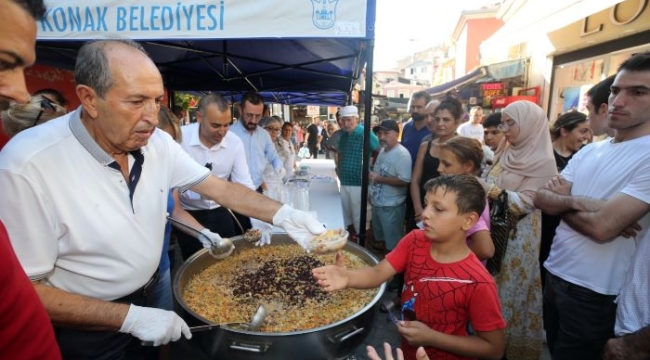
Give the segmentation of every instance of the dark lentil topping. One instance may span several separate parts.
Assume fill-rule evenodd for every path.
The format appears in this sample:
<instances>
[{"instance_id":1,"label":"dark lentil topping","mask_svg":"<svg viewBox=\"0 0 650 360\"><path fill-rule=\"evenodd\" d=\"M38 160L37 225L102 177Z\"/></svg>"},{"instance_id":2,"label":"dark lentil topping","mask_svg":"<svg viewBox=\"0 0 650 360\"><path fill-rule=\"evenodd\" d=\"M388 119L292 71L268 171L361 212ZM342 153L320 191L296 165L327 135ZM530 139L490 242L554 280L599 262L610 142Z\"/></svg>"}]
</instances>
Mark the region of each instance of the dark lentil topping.
<instances>
[{"instance_id":1,"label":"dark lentil topping","mask_svg":"<svg viewBox=\"0 0 650 360\"><path fill-rule=\"evenodd\" d=\"M288 259L274 259L265 261L260 268L250 271L246 271L235 278L232 284L233 295L267 301L280 300L290 305L302 305L309 299L320 301L326 300L327 295L318 285L312 276L311 269L325 265L322 262L310 256L303 255Z\"/></svg>"}]
</instances>

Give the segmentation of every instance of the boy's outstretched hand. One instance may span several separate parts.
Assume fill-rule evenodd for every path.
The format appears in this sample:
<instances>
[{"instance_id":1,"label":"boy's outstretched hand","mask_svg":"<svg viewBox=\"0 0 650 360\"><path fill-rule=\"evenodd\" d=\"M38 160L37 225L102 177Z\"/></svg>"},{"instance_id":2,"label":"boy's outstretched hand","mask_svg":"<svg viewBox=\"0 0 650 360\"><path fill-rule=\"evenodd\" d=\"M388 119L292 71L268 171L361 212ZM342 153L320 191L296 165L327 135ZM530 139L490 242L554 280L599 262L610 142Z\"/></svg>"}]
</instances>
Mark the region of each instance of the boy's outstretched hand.
<instances>
[{"instance_id":1,"label":"boy's outstretched hand","mask_svg":"<svg viewBox=\"0 0 650 360\"><path fill-rule=\"evenodd\" d=\"M329 265L313 269L312 273L318 284L324 291L329 292L346 288L348 284L348 276L347 269L344 264L342 252L338 251L336 255L336 261L335 265Z\"/></svg>"},{"instance_id":2,"label":"boy's outstretched hand","mask_svg":"<svg viewBox=\"0 0 650 360\"><path fill-rule=\"evenodd\" d=\"M404 360L404 356L402 350L396 347L396 357L393 357L392 352L391 346L386 342L382 345L384 346L385 358L383 359L381 357L373 346L367 346L366 348L368 357L370 360ZM426 353L423 347L418 347L416 354L416 360L430 360Z\"/></svg>"}]
</instances>

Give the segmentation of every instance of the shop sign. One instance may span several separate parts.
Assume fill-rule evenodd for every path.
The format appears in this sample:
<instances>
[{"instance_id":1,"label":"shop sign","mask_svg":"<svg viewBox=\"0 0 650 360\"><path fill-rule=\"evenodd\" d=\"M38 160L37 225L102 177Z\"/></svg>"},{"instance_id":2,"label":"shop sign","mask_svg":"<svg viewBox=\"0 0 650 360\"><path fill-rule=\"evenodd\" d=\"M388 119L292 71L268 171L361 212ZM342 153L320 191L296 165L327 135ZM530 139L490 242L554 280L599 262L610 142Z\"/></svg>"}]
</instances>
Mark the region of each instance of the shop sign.
<instances>
[{"instance_id":1,"label":"shop sign","mask_svg":"<svg viewBox=\"0 0 650 360\"><path fill-rule=\"evenodd\" d=\"M607 41L625 36L630 33L639 32L650 29L650 17L649 0L626 0L607 9L596 13L556 31L551 32L547 35L558 52L561 52L583 47Z\"/></svg>"},{"instance_id":2,"label":"shop sign","mask_svg":"<svg viewBox=\"0 0 650 360\"><path fill-rule=\"evenodd\" d=\"M320 107L318 106L307 106L307 116L316 116L320 115Z\"/></svg>"},{"instance_id":3,"label":"shop sign","mask_svg":"<svg viewBox=\"0 0 650 360\"><path fill-rule=\"evenodd\" d=\"M481 84L481 94L483 99L482 104L483 102L483 107L489 107L491 104L491 100L494 98L505 96L507 95L507 90L504 83L500 82L496 83L485 83Z\"/></svg>"}]
</instances>

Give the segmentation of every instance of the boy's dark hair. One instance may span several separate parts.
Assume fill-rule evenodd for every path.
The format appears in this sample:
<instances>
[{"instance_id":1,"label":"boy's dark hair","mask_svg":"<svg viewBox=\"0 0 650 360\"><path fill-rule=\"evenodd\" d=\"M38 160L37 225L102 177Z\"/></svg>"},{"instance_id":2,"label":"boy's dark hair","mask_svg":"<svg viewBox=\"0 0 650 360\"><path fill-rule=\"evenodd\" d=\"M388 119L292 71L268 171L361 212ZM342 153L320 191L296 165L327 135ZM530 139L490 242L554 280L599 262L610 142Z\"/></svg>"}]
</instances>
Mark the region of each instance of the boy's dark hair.
<instances>
[{"instance_id":1,"label":"boy's dark hair","mask_svg":"<svg viewBox=\"0 0 650 360\"><path fill-rule=\"evenodd\" d=\"M460 101L456 98L452 96L446 96L440 103L436 108L434 112L434 116L438 114L442 110L448 110L452 115L454 117L455 123L459 123L463 115L463 107Z\"/></svg>"},{"instance_id":2,"label":"boy's dark hair","mask_svg":"<svg viewBox=\"0 0 650 360\"><path fill-rule=\"evenodd\" d=\"M616 75L611 75L605 79L595 85L588 90L587 93L589 100L595 109L599 109L602 104L608 105L608 100L610 93L610 89Z\"/></svg>"},{"instance_id":3,"label":"boy's dark hair","mask_svg":"<svg viewBox=\"0 0 650 360\"><path fill-rule=\"evenodd\" d=\"M486 192L475 176L469 175L443 175L425 182L424 188L427 193L432 193L440 188L446 192L452 192L456 194L456 203L459 214L467 214L475 211L480 217L486 205Z\"/></svg>"},{"instance_id":4,"label":"boy's dark hair","mask_svg":"<svg viewBox=\"0 0 650 360\"><path fill-rule=\"evenodd\" d=\"M623 70L634 71L650 71L650 52L645 52L641 53L636 53L619 65L618 72Z\"/></svg>"},{"instance_id":5,"label":"boy's dark hair","mask_svg":"<svg viewBox=\"0 0 650 360\"><path fill-rule=\"evenodd\" d=\"M498 127L501 123L501 112L494 112L489 115L483 122L483 128L494 127Z\"/></svg>"}]
</instances>

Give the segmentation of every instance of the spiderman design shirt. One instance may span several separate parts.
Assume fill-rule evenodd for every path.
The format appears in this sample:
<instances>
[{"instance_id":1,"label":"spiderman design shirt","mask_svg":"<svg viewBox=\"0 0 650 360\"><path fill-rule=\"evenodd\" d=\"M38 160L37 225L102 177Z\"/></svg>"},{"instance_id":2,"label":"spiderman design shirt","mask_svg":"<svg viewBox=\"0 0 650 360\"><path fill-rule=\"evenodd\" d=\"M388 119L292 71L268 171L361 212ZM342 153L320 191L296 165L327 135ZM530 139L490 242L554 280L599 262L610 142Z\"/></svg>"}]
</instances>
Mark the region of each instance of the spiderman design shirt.
<instances>
[{"instance_id":1,"label":"spiderman design shirt","mask_svg":"<svg viewBox=\"0 0 650 360\"><path fill-rule=\"evenodd\" d=\"M422 230L414 230L403 238L392 252L386 255L387 260L398 273L404 273L404 286L401 297L403 303L411 303L417 320L437 331L452 335L467 336L467 326L470 321L476 332L487 332L502 329L506 326L501 313L501 308L495 283L492 277L472 252L465 259L452 263L439 263L430 256L431 242ZM426 350L429 358L438 360L457 359L467 359L428 346ZM416 347L411 346L403 340L401 346L406 359L415 359Z\"/></svg>"}]
</instances>

